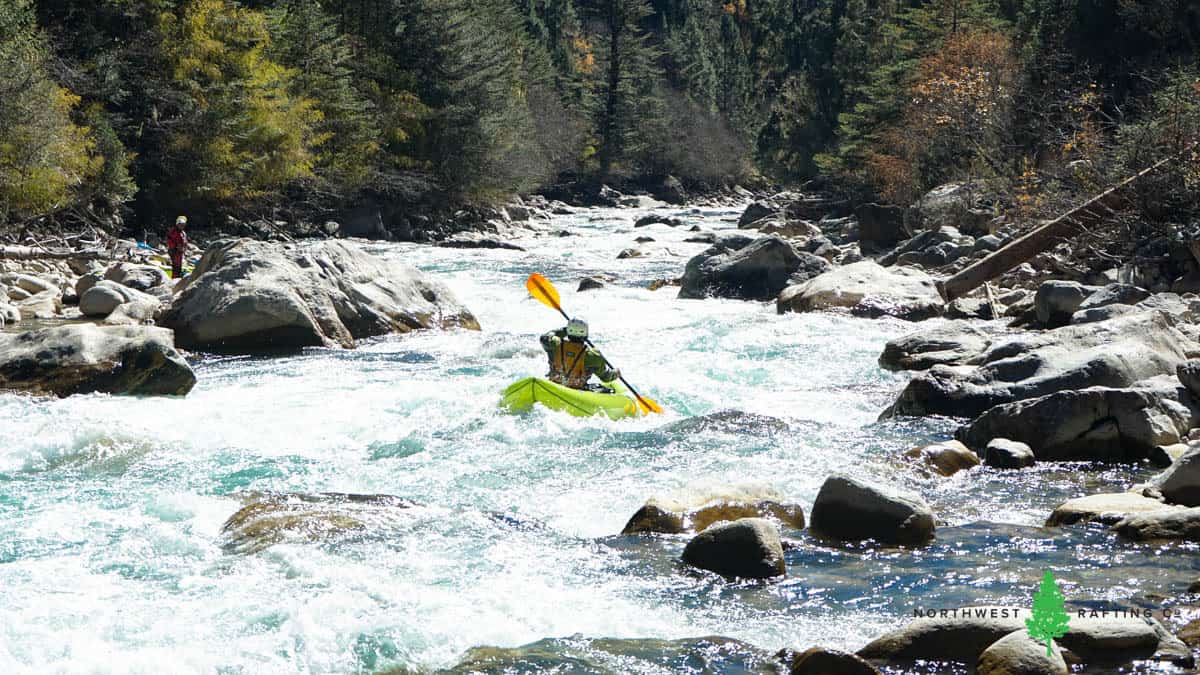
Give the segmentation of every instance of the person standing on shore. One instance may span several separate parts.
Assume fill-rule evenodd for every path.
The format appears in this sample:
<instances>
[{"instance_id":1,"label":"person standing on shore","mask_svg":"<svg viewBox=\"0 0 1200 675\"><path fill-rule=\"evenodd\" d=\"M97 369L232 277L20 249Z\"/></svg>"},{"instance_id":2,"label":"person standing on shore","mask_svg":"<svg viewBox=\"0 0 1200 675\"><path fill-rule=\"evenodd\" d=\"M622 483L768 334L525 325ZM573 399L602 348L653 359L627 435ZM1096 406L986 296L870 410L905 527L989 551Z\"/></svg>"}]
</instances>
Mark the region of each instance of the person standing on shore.
<instances>
[{"instance_id":1,"label":"person standing on shore","mask_svg":"<svg viewBox=\"0 0 1200 675\"><path fill-rule=\"evenodd\" d=\"M177 279L182 277L183 258L186 250L187 240L186 228L187 222L186 216L178 216L174 224L169 230L167 236L167 247L172 269L172 278Z\"/></svg>"}]
</instances>

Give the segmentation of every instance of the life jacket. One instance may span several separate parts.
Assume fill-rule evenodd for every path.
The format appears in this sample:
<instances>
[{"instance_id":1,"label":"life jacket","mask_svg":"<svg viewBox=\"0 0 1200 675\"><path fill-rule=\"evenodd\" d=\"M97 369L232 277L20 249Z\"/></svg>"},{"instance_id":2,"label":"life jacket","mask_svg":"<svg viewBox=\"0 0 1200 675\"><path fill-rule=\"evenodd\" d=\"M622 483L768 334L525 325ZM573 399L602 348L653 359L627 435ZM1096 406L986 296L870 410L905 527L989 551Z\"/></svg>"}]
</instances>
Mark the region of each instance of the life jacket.
<instances>
[{"instance_id":1,"label":"life jacket","mask_svg":"<svg viewBox=\"0 0 1200 675\"><path fill-rule=\"evenodd\" d=\"M549 379L558 384L576 389L585 389L589 377L586 366L586 356L587 346L583 343L577 342L567 339L562 339L551 357Z\"/></svg>"}]
</instances>

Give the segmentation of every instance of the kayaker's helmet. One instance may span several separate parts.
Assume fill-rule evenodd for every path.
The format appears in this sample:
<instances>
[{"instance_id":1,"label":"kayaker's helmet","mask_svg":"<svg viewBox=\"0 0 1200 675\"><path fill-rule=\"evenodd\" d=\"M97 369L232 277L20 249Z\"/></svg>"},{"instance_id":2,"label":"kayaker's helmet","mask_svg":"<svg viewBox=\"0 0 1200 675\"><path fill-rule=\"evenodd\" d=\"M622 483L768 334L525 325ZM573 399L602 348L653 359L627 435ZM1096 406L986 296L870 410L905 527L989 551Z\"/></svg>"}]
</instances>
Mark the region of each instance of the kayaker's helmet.
<instances>
[{"instance_id":1,"label":"kayaker's helmet","mask_svg":"<svg viewBox=\"0 0 1200 675\"><path fill-rule=\"evenodd\" d=\"M177 216L176 221L175 220L176 225L186 225L188 221L186 216Z\"/></svg>"},{"instance_id":2,"label":"kayaker's helmet","mask_svg":"<svg viewBox=\"0 0 1200 675\"><path fill-rule=\"evenodd\" d=\"M587 323L580 319L571 319L566 326L566 333L569 338L581 341L588 338L589 331Z\"/></svg>"}]
</instances>

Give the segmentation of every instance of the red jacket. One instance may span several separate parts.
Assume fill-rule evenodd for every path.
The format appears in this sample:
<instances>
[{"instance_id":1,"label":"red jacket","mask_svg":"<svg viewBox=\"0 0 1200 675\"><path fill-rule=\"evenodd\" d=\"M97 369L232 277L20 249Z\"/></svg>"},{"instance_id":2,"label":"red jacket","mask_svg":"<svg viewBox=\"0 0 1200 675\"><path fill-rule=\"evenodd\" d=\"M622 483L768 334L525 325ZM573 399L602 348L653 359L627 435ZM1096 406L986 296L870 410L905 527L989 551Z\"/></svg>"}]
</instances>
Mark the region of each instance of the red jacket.
<instances>
[{"instance_id":1,"label":"red jacket","mask_svg":"<svg viewBox=\"0 0 1200 675\"><path fill-rule=\"evenodd\" d=\"M187 236L185 232L177 226L172 226L168 232L167 239L167 247L169 252L183 254L187 244Z\"/></svg>"}]
</instances>

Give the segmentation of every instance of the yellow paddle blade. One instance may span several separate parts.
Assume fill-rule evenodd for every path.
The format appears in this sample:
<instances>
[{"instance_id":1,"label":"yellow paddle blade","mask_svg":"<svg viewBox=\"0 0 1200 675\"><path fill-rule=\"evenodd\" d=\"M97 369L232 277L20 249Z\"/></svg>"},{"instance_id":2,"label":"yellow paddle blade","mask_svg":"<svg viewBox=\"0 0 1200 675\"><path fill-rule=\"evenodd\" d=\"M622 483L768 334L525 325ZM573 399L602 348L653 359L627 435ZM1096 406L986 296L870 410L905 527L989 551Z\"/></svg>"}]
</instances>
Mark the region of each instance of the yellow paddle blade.
<instances>
[{"instance_id":1,"label":"yellow paddle blade","mask_svg":"<svg viewBox=\"0 0 1200 675\"><path fill-rule=\"evenodd\" d=\"M526 287L531 296L550 307L562 312L560 301L560 297L555 287L543 275L536 273L532 273L528 278L526 282Z\"/></svg>"},{"instance_id":2,"label":"yellow paddle blade","mask_svg":"<svg viewBox=\"0 0 1200 675\"><path fill-rule=\"evenodd\" d=\"M652 412L654 413L663 414L663 409L659 404L653 400L642 396L638 396L637 399L640 408L644 413L648 414Z\"/></svg>"}]
</instances>

